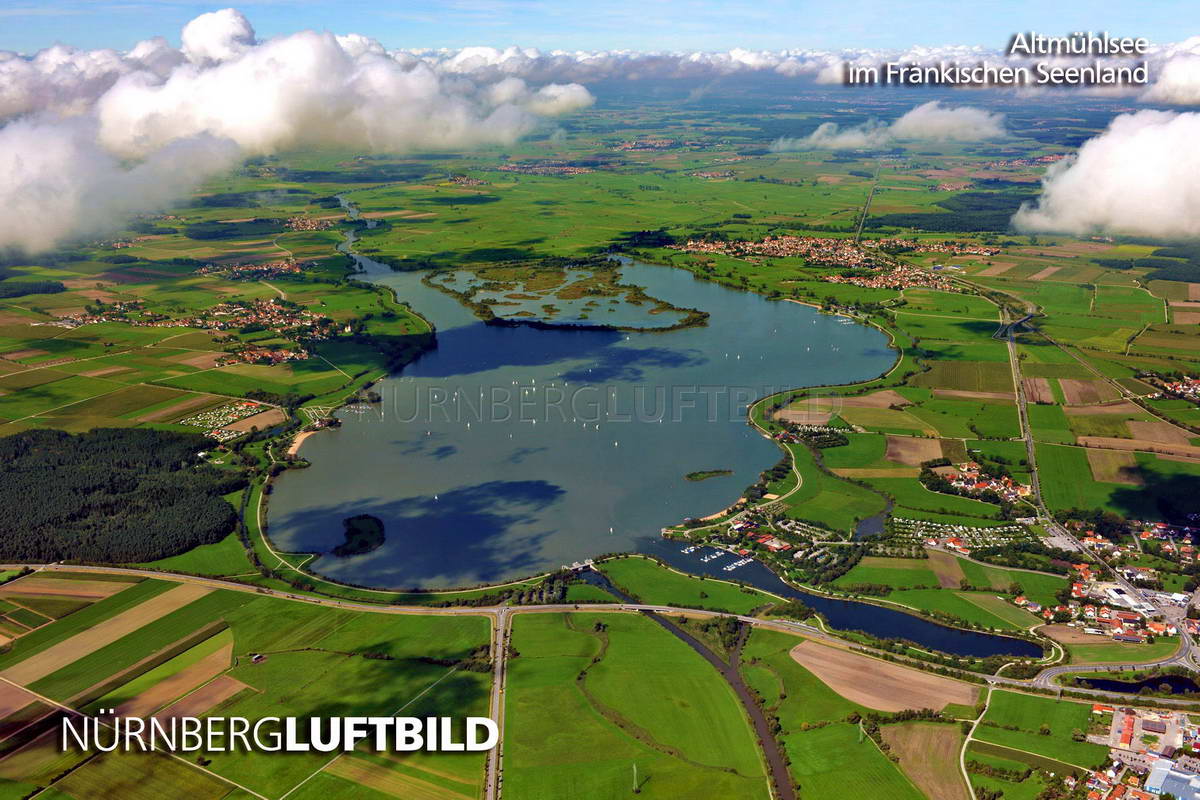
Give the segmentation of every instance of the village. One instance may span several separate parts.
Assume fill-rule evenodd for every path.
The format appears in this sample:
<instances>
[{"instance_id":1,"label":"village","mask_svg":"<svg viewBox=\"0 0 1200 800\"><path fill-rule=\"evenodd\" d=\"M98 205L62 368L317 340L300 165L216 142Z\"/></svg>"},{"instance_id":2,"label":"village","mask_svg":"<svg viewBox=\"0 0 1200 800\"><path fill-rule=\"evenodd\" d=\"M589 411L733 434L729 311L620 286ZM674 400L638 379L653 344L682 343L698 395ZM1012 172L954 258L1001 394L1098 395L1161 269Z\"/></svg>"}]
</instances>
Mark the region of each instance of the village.
<instances>
[{"instance_id":1,"label":"village","mask_svg":"<svg viewBox=\"0 0 1200 800\"><path fill-rule=\"evenodd\" d=\"M952 292L955 288L950 278L944 275L907 265L899 265L885 271L860 275L829 275L822 278L826 282L852 285L860 287L899 290L910 288L930 288Z\"/></svg>"},{"instance_id":2,"label":"village","mask_svg":"<svg viewBox=\"0 0 1200 800\"><path fill-rule=\"evenodd\" d=\"M1200 732L1187 715L1180 712L1094 704L1087 740L1109 746L1110 763L1106 768L1089 773L1085 780L1088 800L1154 800L1159 797L1172 796L1180 800L1200 800L1200 759L1193 754ZM1074 788L1077 784L1073 778L1068 778L1067 787Z\"/></svg>"},{"instance_id":3,"label":"village","mask_svg":"<svg viewBox=\"0 0 1200 800\"><path fill-rule=\"evenodd\" d=\"M978 463L971 461L956 465L933 467L931 471L947 480L952 487L967 496L975 496L993 493L1009 503L1016 502L1032 494L1032 486L1015 481L1009 476L992 476L983 471Z\"/></svg>"},{"instance_id":4,"label":"village","mask_svg":"<svg viewBox=\"0 0 1200 800\"><path fill-rule=\"evenodd\" d=\"M302 272L304 267L312 265L308 263L301 263L291 258L285 258L280 260L264 262L248 263L233 263L219 264L211 263L197 269L196 274L202 275L219 274L231 279L247 279L256 280L290 274L297 274Z\"/></svg>"},{"instance_id":5,"label":"village","mask_svg":"<svg viewBox=\"0 0 1200 800\"><path fill-rule=\"evenodd\" d=\"M1162 388L1161 392L1150 395L1150 399L1159 399L1165 397L1175 397L1185 399L1193 402L1200 403L1200 378L1186 376L1180 379L1167 381L1163 380L1156 381Z\"/></svg>"}]
</instances>

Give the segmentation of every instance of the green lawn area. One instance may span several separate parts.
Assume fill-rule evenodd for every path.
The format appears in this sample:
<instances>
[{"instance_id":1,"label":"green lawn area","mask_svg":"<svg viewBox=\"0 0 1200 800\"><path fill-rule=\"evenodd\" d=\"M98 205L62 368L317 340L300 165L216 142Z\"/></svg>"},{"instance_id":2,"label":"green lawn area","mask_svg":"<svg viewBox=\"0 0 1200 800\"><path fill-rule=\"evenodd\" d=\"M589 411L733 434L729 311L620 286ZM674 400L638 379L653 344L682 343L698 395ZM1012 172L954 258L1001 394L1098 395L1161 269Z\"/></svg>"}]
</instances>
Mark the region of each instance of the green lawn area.
<instances>
[{"instance_id":1,"label":"green lawn area","mask_svg":"<svg viewBox=\"0 0 1200 800\"><path fill-rule=\"evenodd\" d=\"M515 797L537 800L570 796L597 798L629 793L635 763L643 781L641 795L652 798L705 798L719 796L766 799L769 793L753 733L731 688L697 653L647 618L624 614L519 615L514 624L513 646L521 655L511 661L506 702L505 790ZM576 676L586 668L588 677L581 682ZM598 622L608 626L603 632L594 629Z\"/></svg>"},{"instance_id":2,"label":"green lawn area","mask_svg":"<svg viewBox=\"0 0 1200 800\"><path fill-rule=\"evenodd\" d=\"M831 469L846 468L862 468L888 465L884 458L887 445L886 437L882 434L866 433L862 434L847 434L848 444L843 446L826 448L821 451L822 458L826 466Z\"/></svg>"},{"instance_id":3,"label":"green lawn area","mask_svg":"<svg viewBox=\"0 0 1200 800\"><path fill-rule=\"evenodd\" d=\"M975 738L1023 750L1085 768L1089 768L1103 761L1107 754L1107 748L1100 745L1073 741L1071 736L1075 730L1087 731L1091 711L1091 703L1079 703L999 690L992 691L988 709L981 724L975 729ZM1039 732L1042 724L1049 725L1050 735L1043 735ZM1018 730L1007 730L1002 726L1015 726Z\"/></svg>"},{"instance_id":4,"label":"green lawn area","mask_svg":"<svg viewBox=\"0 0 1200 800\"><path fill-rule=\"evenodd\" d=\"M805 798L850 798L881 797L890 800L921 799L923 795L898 767L883 754L869 737L861 736L857 725L839 722L791 735L785 741L793 775L802 788Z\"/></svg>"},{"instance_id":5,"label":"green lawn area","mask_svg":"<svg viewBox=\"0 0 1200 800\"><path fill-rule=\"evenodd\" d=\"M939 513L992 518L998 516L1000 507L971 498L929 491L915 478L865 478L864 481L894 498L897 505Z\"/></svg>"},{"instance_id":6,"label":"green lawn area","mask_svg":"<svg viewBox=\"0 0 1200 800\"><path fill-rule=\"evenodd\" d=\"M834 586L842 586L867 583L888 585L897 588L910 588L914 586L938 586L938 578L927 565L927 560L866 556L848 572L834 581Z\"/></svg>"},{"instance_id":7,"label":"green lawn area","mask_svg":"<svg viewBox=\"0 0 1200 800\"><path fill-rule=\"evenodd\" d=\"M708 608L743 614L767 604L781 602L776 598L753 589L746 589L716 580L689 576L677 573L648 559L634 556L605 561L599 566L615 585L646 603L698 608Z\"/></svg>"},{"instance_id":8,"label":"green lawn area","mask_svg":"<svg viewBox=\"0 0 1200 800\"><path fill-rule=\"evenodd\" d=\"M965 577L972 586L978 588L988 587L1005 594L1013 583L1020 585L1025 596L1043 605L1057 604L1056 593L1068 585L1066 577L1046 575L981 564L963 559L959 559L959 563Z\"/></svg>"},{"instance_id":9,"label":"green lawn area","mask_svg":"<svg viewBox=\"0 0 1200 800\"><path fill-rule=\"evenodd\" d=\"M255 571L254 570L236 533L231 533L219 542L199 546L182 554L134 566L152 569L175 571L199 575L224 576L243 574Z\"/></svg>"},{"instance_id":10,"label":"green lawn area","mask_svg":"<svg viewBox=\"0 0 1200 800\"><path fill-rule=\"evenodd\" d=\"M1178 637L1158 637L1153 644L1140 644L1119 642L1097 638L1098 644L1071 644L1066 646L1071 663L1087 664L1124 663L1140 663L1160 660L1169 656L1179 647Z\"/></svg>"},{"instance_id":11,"label":"green lawn area","mask_svg":"<svg viewBox=\"0 0 1200 800\"><path fill-rule=\"evenodd\" d=\"M959 592L948 589L909 589L891 592L884 599L923 610L947 614L991 628L1010 630L1028 626L1015 624L1010 618L999 616L986 608L981 604L977 604L967 597L971 593Z\"/></svg>"},{"instance_id":12,"label":"green lawn area","mask_svg":"<svg viewBox=\"0 0 1200 800\"><path fill-rule=\"evenodd\" d=\"M972 786L977 790L1001 791L1007 800L1035 800L1044 788L1044 784L1035 771L1030 777L1020 782L1010 781L990 776L974 773L970 774ZM1027 769L1027 764L982 752L979 743L973 742L968 746L967 760L1020 773Z\"/></svg>"},{"instance_id":13,"label":"green lawn area","mask_svg":"<svg viewBox=\"0 0 1200 800\"><path fill-rule=\"evenodd\" d=\"M852 530L859 521L883 510L886 503L881 496L862 487L821 471L817 466L810 450L804 445L787 445L794 457L796 466L803 479L802 486L785 500L789 516L814 523L836 531L848 532Z\"/></svg>"}]
</instances>

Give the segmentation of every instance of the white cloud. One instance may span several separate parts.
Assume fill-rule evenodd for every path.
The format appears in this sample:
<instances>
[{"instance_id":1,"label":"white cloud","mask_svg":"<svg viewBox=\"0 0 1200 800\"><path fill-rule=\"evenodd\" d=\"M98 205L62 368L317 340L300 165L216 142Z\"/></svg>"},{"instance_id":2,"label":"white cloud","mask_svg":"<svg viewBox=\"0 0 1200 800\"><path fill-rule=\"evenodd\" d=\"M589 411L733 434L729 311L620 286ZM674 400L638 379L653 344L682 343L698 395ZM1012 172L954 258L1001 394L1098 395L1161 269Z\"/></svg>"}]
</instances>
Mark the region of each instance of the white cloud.
<instances>
[{"instance_id":1,"label":"white cloud","mask_svg":"<svg viewBox=\"0 0 1200 800\"><path fill-rule=\"evenodd\" d=\"M181 36L183 54L190 61L197 64L216 63L236 59L255 45L255 31L247 19L237 9L227 8L203 14L193 19L183 28Z\"/></svg>"},{"instance_id":2,"label":"white cloud","mask_svg":"<svg viewBox=\"0 0 1200 800\"><path fill-rule=\"evenodd\" d=\"M389 54L371 38L307 31L258 42L251 24L236 10L228 9L199 16L184 28L180 51L158 38L142 42L128 53L50 48L31 58L0 52L0 120L11 120L0 132L0 194L9 220L0 226L0 245L41 250L70 235L97 233L117 225L125 214L151 210L177 198L205 177L230 166L230 155L266 154L288 148L340 146L376 152L461 148L493 143L508 144L536 129L544 119L587 107L595 98L580 84L529 85L526 78L506 74L485 81L476 74L455 74L409 54ZM491 63L528 52L472 54L465 59Z\"/></svg>"},{"instance_id":3,"label":"white cloud","mask_svg":"<svg viewBox=\"0 0 1200 800\"><path fill-rule=\"evenodd\" d=\"M998 138L1005 136L1004 115L969 106L947 107L936 100L915 107L894 122L890 129L891 135L898 139L911 139L941 141L976 141Z\"/></svg>"},{"instance_id":4,"label":"white cloud","mask_svg":"<svg viewBox=\"0 0 1200 800\"><path fill-rule=\"evenodd\" d=\"M235 166L239 153L234 144L207 135L176 141L129 170L96 142L95 124L84 116L70 119L30 119L16 121L0 129L0 206L6 210L0 217L0 245L36 252L50 248L66 237L104 233L134 213L156 210L182 198L204 178Z\"/></svg>"},{"instance_id":5,"label":"white cloud","mask_svg":"<svg viewBox=\"0 0 1200 800\"><path fill-rule=\"evenodd\" d=\"M1200 189L1195 178L1200 172L1200 152L1195 145L1200 139L1200 113L1180 113L1146 110L1115 117L1104 133L1084 143L1075 157L1054 164L1044 176L1042 194L1037 203L1024 206L1014 217L1014 226L1026 232L1059 232L1080 235L1099 233L1141 235L1165 238L1189 238L1200 236Z\"/></svg>"},{"instance_id":6,"label":"white cloud","mask_svg":"<svg viewBox=\"0 0 1200 800\"><path fill-rule=\"evenodd\" d=\"M935 100L913 108L890 125L875 119L856 126L842 127L832 122L823 123L808 137L782 137L771 144L771 150L777 152L817 149L868 149L886 146L898 140L970 141L999 138L1005 135L1004 115L969 106L948 107Z\"/></svg>"}]
</instances>

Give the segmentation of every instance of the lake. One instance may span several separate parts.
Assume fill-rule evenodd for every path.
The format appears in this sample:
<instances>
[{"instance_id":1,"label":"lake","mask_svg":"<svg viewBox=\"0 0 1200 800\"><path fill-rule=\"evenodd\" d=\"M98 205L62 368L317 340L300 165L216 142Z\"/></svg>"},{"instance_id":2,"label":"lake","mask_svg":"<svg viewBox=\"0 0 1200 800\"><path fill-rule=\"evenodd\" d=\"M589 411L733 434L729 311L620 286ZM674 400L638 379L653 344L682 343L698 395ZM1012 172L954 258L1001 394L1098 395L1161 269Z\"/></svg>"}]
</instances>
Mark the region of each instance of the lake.
<instances>
[{"instance_id":1,"label":"lake","mask_svg":"<svg viewBox=\"0 0 1200 800\"><path fill-rule=\"evenodd\" d=\"M361 258L368 279L391 287L437 327L438 347L376 386L384 401L365 410L340 412L343 427L307 438L301 451L313 466L281 475L270 501L270 535L280 549L326 553L342 541L342 519L365 512L385 521L387 542L375 552L343 558L324 555L310 565L316 572L351 583L391 588L451 588L513 579L608 552L648 549L663 526L722 510L782 456L780 450L746 424L745 408L751 401L780 389L866 380L888 370L896 358L883 333L801 305L725 288L678 269L627 262L621 279L679 307L710 311L708 325L665 332L635 332L488 326L450 295L421 283L422 273L398 273ZM624 325L654 324L646 305L602 312ZM720 469L731 473L702 481L685 481L688 472Z\"/></svg>"}]
</instances>

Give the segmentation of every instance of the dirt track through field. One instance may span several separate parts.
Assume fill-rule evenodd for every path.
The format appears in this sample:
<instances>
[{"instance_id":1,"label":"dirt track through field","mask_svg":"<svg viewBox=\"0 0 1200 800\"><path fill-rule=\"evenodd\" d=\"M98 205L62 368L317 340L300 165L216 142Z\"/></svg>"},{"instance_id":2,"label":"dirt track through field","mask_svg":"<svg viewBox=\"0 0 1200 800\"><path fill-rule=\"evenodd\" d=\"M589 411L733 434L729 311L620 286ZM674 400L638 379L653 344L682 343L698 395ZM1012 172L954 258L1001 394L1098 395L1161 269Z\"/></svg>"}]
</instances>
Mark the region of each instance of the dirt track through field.
<instances>
[{"instance_id":1,"label":"dirt track through field","mask_svg":"<svg viewBox=\"0 0 1200 800\"><path fill-rule=\"evenodd\" d=\"M877 710L894 712L903 710L929 708L937 711L950 703L975 705L978 690L968 684L806 640L792 649L791 657L845 698Z\"/></svg>"},{"instance_id":2,"label":"dirt track through field","mask_svg":"<svg viewBox=\"0 0 1200 800\"><path fill-rule=\"evenodd\" d=\"M1145 440L1092 436L1078 436L1078 441L1080 445L1114 450L1137 451L1143 451L1184 457L1193 459L1200 458L1200 447L1169 444Z\"/></svg>"},{"instance_id":3,"label":"dirt track through field","mask_svg":"<svg viewBox=\"0 0 1200 800\"><path fill-rule=\"evenodd\" d=\"M975 399L991 399L1012 401L1014 398L1011 393L1003 392L974 391L947 389L939 389L933 389L933 394L937 397Z\"/></svg>"},{"instance_id":4,"label":"dirt track through field","mask_svg":"<svg viewBox=\"0 0 1200 800\"><path fill-rule=\"evenodd\" d=\"M961 580L965 577L958 559L953 554L937 550L927 550L930 569L937 575L940 587L944 588L959 589Z\"/></svg>"},{"instance_id":5,"label":"dirt track through field","mask_svg":"<svg viewBox=\"0 0 1200 800\"><path fill-rule=\"evenodd\" d=\"M191 584L182 584L165 592L29 657L0 673L5 678L18 684L27 685L44 677L152 622L210 593L212 589Z\"/></svg>"}]
</instances>

